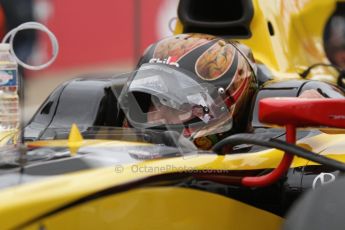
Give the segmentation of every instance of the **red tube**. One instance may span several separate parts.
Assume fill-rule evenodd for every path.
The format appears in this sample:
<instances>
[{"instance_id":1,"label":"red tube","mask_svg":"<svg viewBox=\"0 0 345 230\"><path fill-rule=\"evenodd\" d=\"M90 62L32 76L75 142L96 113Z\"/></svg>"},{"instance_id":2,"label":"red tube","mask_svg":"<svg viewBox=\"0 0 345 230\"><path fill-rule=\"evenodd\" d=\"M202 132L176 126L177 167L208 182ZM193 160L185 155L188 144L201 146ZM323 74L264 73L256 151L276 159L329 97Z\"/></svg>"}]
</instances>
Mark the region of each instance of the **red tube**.
<instances>
[{"instance_id":1,"label":"red tube","mask_svg":"<svg viewBox=\"0 0 345 230\"><path fill-rule=\"evenodd\" d=\"M293 160L293 155L285 152L283 158L277 168L276 168L271 172L265 175L256 177L245 177L242 179L242 183L244 186L251 187L262 187L267 186L274 183L282 177L288 170ZM295 144L296 140L296 127L293 125L286 125L286 141L289 143Z\"/></svg>"}]
</instances>

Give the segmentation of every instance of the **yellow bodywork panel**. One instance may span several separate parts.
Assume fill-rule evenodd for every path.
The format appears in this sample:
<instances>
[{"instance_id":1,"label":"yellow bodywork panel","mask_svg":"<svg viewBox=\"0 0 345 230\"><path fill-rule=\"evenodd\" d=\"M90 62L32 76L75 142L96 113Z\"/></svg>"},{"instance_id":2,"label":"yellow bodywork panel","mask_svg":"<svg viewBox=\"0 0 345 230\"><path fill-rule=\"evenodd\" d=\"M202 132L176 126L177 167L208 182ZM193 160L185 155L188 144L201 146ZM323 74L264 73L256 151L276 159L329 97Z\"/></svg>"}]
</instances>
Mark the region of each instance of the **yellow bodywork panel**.
<instances>
[{"instance_id":1,"label":"yellow bodywork panel","mask_svg":"<svg viewBox=\"0 0 345 230\"><path fill-rule=\"evenodd\" d=\"M287 0L252 0L254 10L254 14L250 25L251 37L243 39L238 39L238 41L249 46L252 50L255 58L257 62L265 64L273 73L277 79L286 79L299 78L299 73L316 63L329 63L324 50L323 39L324 28L328 20L334 11L338 0L295 0L291 1ZM332 82L336 81L336 72L330 68L326 67L317 67L309 74L309 78L312 79ZM177 34L183 32L183 26L181 22L177 22L175 33ZM272 25L274 34L270 34L268 27L269 22Z\"/></svg>"},{"instance_id":2,"label":"yellow bodywork panel","mask_svg":"<svg viewBox=\"0 0 345 230\"><path fill-rule=\"evenodd\" d=\"M300 72L299 66L306 68L315 63L328 62L323 47L323 32L325 25L335 8L337 0L301 0L297 1L273 0L254 0L255 13L257 13L256 17L251 25L253 35L249 40L240 40L252 48L255 56L257 56L258 60L264 63L274 70L281 72ZM267 23L271 23L274 29L274 35L270 35L268 29ZM274 52L267 52L266 43L271 44ZM274 59L277 64L276 66L271 65ZM263 42L258 42L259 38Z\"/></svg>"},{"instance_id":3,"label":"yellow bodywork panel","mask_svg":"<svg viewBox=\"0 0 345 230\"><path fill-rule=\"evenodd\" d=\"M170 187L153 187L147 188L137 189L118 194L101 197L75 206L41 219L28 227L22 229L35 230L44 227L47 229L163 229L247 229L268 230L279 229L282 222L282 218L267 212L232 199L227 198L219 195L201 191L184 188Z\"/></svg>"},{"instance_id":4,"label":"yellow bodywork panel","mask_svg":"<svg viewBox=\"0 0 345 230\"><path fill-rule=\"evenodd\" d=\"M277 166L281 159L283 152L273 149L269 149L255 153L239 154L220 156L213 154L203 154L193 155L186 157L170 158L158 160L152 160L124 165L115 165L111 167L88 170L53 177L49 177L49 180L43 180L3 190L0 194L0 213L1 227L6 228L13 228L52 211L79 199L109 188L116 187L128 183L140 180L151 176L174 172L181 172L199 170L229 170L243 170L273 168ZM345 134L339 134L331 135L327 134L323 134L313 137L305 138L299 142L299 145L310 150L316 150L329 156L345 162L345 149L341 147L344 144ZM301 158L295 157L292 167L297 167L307 165L309 161ZM109 140L106 145L111 146ZM210 208L205 204L205 209ZM117 145L121 143L114 141ZM338 150L333 149L338 146Z\"/></svg>"},{"instance_id":5,"label":"yellow bodywork panel","mask_svg":"<svg viewBox=\"0 0 345 230\"><path fill-rule=\"evenodd\" d=\"M136 142L124 141L116 140L96 139L84 139L86 140L82 140L79 147L91 146L95 147L100 146L110 146L108 147L115 146L148 146L152 145L152 144L140 142ZM69 147L69 141L67 140L41 140L39 141L29 142L25 143L30 147Z\"/></svg>"}]
</instances>

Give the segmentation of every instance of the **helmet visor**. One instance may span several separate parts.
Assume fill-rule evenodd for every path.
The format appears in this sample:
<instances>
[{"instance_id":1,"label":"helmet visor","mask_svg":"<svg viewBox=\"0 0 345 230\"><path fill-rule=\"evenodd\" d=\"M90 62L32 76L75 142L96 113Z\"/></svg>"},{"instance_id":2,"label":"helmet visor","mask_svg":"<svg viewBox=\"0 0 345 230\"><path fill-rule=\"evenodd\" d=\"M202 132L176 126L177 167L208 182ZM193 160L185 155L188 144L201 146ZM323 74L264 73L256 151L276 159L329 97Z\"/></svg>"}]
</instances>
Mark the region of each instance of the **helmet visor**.
<instances>
[{"instance_id":1,"label":"helmet visor","mask_svg":"<svg viewBox=\"0 0 345 230\"><path fill-rule=\"evenodd\" d=\"M150 128L163 125L170 126L175 125L193 129L195 131L212 125L215 121L224 120L228 121L231 117L231 113L224 102L224 90L217 88L213 85L200 79L195 75L177 68L161 64L147 64L131 74L131 78L121 95L121 103L128 119L132 126L139 128Z\"/></svg>"}]
</instances>

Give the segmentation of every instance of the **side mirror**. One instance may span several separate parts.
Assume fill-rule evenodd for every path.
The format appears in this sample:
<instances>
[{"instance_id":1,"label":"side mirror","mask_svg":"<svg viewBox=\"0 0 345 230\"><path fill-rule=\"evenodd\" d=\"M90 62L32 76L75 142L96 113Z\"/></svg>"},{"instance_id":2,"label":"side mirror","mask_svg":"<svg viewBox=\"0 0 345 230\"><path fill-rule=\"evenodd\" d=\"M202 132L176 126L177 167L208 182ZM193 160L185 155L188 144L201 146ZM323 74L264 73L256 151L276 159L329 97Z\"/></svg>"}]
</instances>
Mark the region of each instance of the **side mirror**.
<instances>
[{"instance_id":1,"label":"side mirror","mask_svg":"<svg viewBox=\"0 0 345 230\"><path fill-rule=\"evenodd\" d=\"M326 127L345 128L345 99L307 99L297 98L268 98L260 100L259 105L259 122L272 124L286 127L286 140L288 143L295 144L296 140L296 127ZM279 165L274 170L267 174L255 177L246 177L242 178L242 184L251 187L261 187L269 185L275 182L284 175L289 168L293 159L293 155L285 152L284 156Z\"/></svg>"},{"instance_id":2,"label":"side mirror","mask_svg":"<svg viewBox=\"0 0 345 230\"><path fill-rule=\"evenodd\" d=\"M345 99L307 99L297 98L266 98L259 101L259 120L262 122L281 126L292 125L296 127L324 127L345 128Z\"/></svg>"}]
</instances>

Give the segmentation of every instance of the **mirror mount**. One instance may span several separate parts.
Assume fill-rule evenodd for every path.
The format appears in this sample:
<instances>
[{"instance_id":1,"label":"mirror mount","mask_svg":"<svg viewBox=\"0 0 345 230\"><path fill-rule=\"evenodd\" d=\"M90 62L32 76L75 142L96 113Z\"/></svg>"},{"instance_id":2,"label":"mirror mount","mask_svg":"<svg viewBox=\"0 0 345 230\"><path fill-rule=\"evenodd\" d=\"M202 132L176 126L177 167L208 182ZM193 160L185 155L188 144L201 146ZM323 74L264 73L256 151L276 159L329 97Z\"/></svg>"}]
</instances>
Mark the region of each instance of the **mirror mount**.
<instances>
[{"instance_id":1,"label":"mirror mount","mask_svg":"<svg viewBox=\"0 0 345 230\"><path fill-rule=\"evenodd\" d=\"M260 122L283 126L286 126L286 142L292 144L296 144L296 127L321 127L325 126L339 128L345 128L345 99L312 99L290 98L266 98L259 101L259 118ZM283 158L278 166L274 170L267 174L261 176L251 177L246 177L242 178L242 185L250 187L263 187L272 184L280 179L288 170L293 160L293 155L285 151Z\"/></svg>"}]
</instances>

